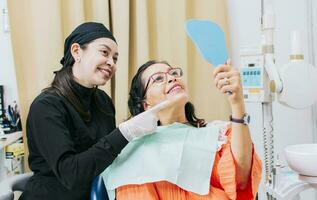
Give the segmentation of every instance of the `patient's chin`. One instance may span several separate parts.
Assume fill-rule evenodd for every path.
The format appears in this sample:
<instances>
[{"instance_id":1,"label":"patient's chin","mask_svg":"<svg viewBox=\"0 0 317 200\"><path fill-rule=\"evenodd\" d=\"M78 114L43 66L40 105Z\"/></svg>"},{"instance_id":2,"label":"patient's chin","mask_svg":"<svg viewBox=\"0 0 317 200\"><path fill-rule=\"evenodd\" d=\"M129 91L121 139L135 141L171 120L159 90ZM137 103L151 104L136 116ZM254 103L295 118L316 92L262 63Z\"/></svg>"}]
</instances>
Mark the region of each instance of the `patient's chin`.
<instances>
[{"instance_id":1,"label":"patient's chin","mask_svg":"<svg viewBox=\"0 0 317 200\"><path fill-rule=\"evenodd\" d=\"M173 101L178 104L182 104L185 105L188 101L188 94L184 91L180 92L178 92L170 93L168 94L167 99L171 100L172 101Z\"/></svg>"}]
</instances>

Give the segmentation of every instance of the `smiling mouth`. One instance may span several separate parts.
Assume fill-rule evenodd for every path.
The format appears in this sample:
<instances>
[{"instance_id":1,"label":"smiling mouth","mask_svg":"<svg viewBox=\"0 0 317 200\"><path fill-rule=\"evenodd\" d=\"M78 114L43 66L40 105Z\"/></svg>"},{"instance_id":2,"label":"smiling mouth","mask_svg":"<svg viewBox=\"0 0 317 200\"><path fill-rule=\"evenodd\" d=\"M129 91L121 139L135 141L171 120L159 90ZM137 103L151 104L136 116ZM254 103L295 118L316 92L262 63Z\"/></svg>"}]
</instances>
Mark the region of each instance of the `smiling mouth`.
<instances>
[{"instance_id":1,"label":"smiling mouth","mask_svg":"<svg viewBox=\"0 0 317 200\"><path fill-rule=\"evenodd\" d=\"M166 93L168 94L174 92L176 92L182 89L183 88L179 85L177 85L173 87Z\"/></svg>"},{"instance_id":2,"label":"smiling mouth","mask_svg":"<svg viewBox=\"0 0 317 200\"><path fill-rule=\"evenodd\" d=\"M112 71L109 69L105 69L99 68L99 71L105 76L107 77L105 78L110 78L112 74Z\"/></svg>"}]
</instances>

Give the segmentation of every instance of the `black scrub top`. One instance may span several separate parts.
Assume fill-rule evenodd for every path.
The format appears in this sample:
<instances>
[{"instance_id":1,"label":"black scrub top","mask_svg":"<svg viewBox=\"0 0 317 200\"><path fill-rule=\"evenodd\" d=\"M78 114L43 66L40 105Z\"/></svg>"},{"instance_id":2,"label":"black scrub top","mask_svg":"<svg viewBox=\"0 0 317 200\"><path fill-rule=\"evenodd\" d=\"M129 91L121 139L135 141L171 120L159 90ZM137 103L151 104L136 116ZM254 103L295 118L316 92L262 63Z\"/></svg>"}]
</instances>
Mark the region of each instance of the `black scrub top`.
<instances>
[{"instance_id":1,"label":"black scrub top","mask_svg":"<svg viewBox=\"0 0 317 200\"><path fill-rule=\"evenodd\" d=\"M89 121L83 120L79 114L68 100L58 95L54 89L49 89L43 92L35 99L31 105L27 120L26 130L29 150L29 167L34 173L27 183L26 188L20 199L32 200L39 199L44 200L48 199L61 200L85 200L89 199L90 192L93 179L109 166L125 146L128 142L119 130L115 125L115 110L111 98L102 90L83 87L74 81L71 82L78 98L84 106L85 110L90 112L91 118Z\"/></svg>"}]
</instances>

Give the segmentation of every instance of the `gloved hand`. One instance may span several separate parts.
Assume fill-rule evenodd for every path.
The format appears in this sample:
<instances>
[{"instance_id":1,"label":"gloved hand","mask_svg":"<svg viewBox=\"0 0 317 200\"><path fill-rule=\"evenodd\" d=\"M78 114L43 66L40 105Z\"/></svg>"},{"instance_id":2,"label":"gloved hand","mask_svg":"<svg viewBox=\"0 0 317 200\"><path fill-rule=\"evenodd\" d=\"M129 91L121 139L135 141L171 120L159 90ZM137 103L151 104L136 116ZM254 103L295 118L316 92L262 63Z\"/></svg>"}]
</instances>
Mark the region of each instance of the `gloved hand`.
<instances>
[{"instance_id":1,"label":"gloved hand","mask_svg":"<svg viewBox=\"0 0 317 200\"><path fill-rule=\"evenodd\" d=\"M159 111L166 108L181 102L182 101L187 100L187 96L177 96L171 100L166 100L141 113L126 121L120 124L119 125L119 129L125 138L129 141L136 137L140 137L149 134L153 133L157 128L158 114Z\"/></svg>"},{"instance_id":2,"label":"gloved hand","mask_svg":"<svg viewBox=\"0 0 317 200\"><path fill-rule=\"evenodd\" d=\"M170 102L169 100L166 100L145 111L126 121L120 124L119 125L119 129L124 136L130 142L133 138L143 136L149 134L153 132L157 129L157 124L158 118L157 113L161 110L169 106Z\"/></svg>"}]
</instances>

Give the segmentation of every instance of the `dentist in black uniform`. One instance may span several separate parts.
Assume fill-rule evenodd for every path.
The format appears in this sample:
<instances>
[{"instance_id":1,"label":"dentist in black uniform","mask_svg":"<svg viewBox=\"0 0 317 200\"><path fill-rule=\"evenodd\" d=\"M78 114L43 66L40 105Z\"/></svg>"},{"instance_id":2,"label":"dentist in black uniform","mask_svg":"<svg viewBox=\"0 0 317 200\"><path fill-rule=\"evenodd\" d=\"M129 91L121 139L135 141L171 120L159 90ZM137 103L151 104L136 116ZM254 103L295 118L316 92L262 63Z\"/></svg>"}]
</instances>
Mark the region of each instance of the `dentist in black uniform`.
<instances>
[{"instance_id":1,"label":"dentist in black uniform","mask_svg":"<svg viewBox=\"0 0 317 200\"><path fill-rule=\"evenodd\" d=\"M29 154L28 160L30 168L34 173L27 183L26 188L19 199L28 200L85 200L89 199L90 192L93 179L109 166L125 146L134 138L149 134L157 128L157 113L166 106L170 106L171 104L162 105L122 123L116 129L115 116L115 109L111 99L104 91L100 90L98 86L105 85L115 73L117 68L116 64L119 56L117 42L112 33L101 23L87 22L80 25L66 38L64 46L64 55L60 62L63 68L55 72L54 81L36 97L30 107L26 126Z\"/></svg>"}]
</instances>

